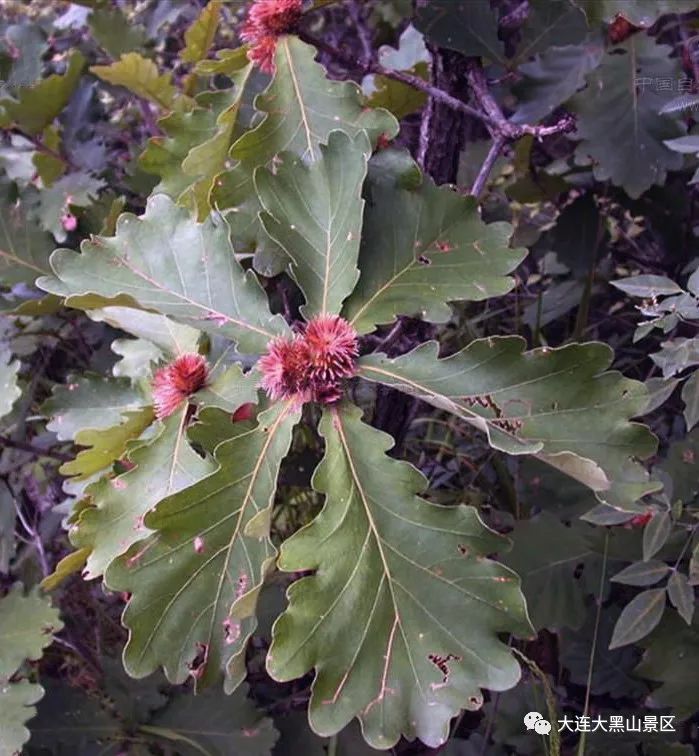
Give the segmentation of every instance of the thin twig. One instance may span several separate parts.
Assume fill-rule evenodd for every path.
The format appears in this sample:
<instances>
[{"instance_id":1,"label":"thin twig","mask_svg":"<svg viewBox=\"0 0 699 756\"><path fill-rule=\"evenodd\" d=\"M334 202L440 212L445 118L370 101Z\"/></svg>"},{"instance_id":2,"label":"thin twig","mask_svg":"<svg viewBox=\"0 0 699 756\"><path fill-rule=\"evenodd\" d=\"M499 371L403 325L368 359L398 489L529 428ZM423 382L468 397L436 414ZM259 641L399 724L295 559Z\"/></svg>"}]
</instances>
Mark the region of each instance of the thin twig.
<instances>
[{"instance_id":1,"label":"thin twig","mask_svg":"<svg viewBox=\"0 0 699 756\"><path fill-rule=\"evenodd\" d=\"M486 123L493 138L493 143L481 167L471 190L471 194L476 197L480 195L487 181L489 175L501 151L508 142L515 141L526 135L532 135L539 139L553 134L569 132L574 128L573 116L567 115L551 126L533 126L525 124L515 124L507 119L499 105L491 94L483 69L479 61L473 59L468 66L467 74L468 80L474 99L490 120Z\"/></svg>"},{"instance_id":2,"label":"thin twig","mask_svg":"<svg viewBox=\"0 0 699 756\"><path fill-rule=\"evenodd\" d=\"M558 716L555 695L547 676L539 666L534 661L530 659L517 648L513 646L512 651L529 669L542 684L547 707L547 711L552 728L550 735L550 756L560 756L561 745L559 731L557 728Z\"/></svg>"},{"instance_id":3,"label":"thin twig","mask_svg":"<svg viewBox=\"0 0 699 756\"><path fill-rule=\"evenodd\" d=\"M513 123L507 119L502 110L490 92L484 71L479 61L474 60L469 63L467 77L475 100L480 107L487 115L490 123L491 133L494 137L499 134L509 141L514 141L528 134L540 138L547 136L571 131L574 127L574 119L569 115L562 117L557 123L550 126L541 126Z\"/></svg>"},{"instance_id":4,"label":"thin twig","mask_svg":"<svg viewBox=\"0 0 699 756\"><path fill-rule=\"evenodd\" d=\"M470 190L470 194L477 198L481 195L490 173L506 143L506 138L498 133L494 138L492 144L486 157Z\"/></svg>"},{"instance_id":5,"label":"thin twig","mask_svg":"<svg viewBox=\"0 0 699 756\"><path fill-rule=\"evenodd\" d=\"M401 82L427 94L431 100L427 108L438 102L484 122L493 137L493 143L471 189L471 194L477 197L481 194L490 173L499 155L506 144L517 140L526 135L532 135L538 139L556 134L570 132L576 123L571 115L565 115L556 123L550 126L515 124L506 117L491 93L480 61L474 59L469 62L467 77L473 97L479 107L475 108L412 73L387 69L365 58L364 64L358 63L357 59L328 43L309 34L303 30L298 30L300 38L343 64L350 70L358 71L363 74L377 74ZM422 124L421 133L429 127L429 116Z\"/></svg>"},{"instance_id":6,"label":"thin twig","mask_svg":"<svg viewBox=\"0 0 699 756\"><path fill-rule=\"evenodd\" d=\"M302 40L326 53L352 70L357 70L364 74L376 74L399 81L425 93L435 100L484 122L494 135L499 134L509 141L517 140L528 133L538 138L571 131L575 125L572 116L567 115L551 126L538 126L512 123L507 119L489 91L483 70L479 62L473 61L469 68L469 82L480 109L473 107L413 74L387 69L377 63L362 65L352 56L303 30L298 30L298 35Z\"/></svg>"},{"instance_id":7,"label":"thin twig","mask_svg":"<svg viewBox=\"0 0 699 756\"><path fill-rule=\"evenodd\" d=\"M21 506L13 496L14 505L17 517L27 533L30 537L38 556L40 566L44 577L48 576L51 571L44 548L41 536L36 525L32 527L24 516Z\"/></svg>"},{"instance_id":8,"label":"thin twig","mask_svg":"<svg viewBox=\"0 0 699 756\"><path fill-rule=\"evenodd\" d=\"M489 90L484 71L480 63L474 59L469 62L467 69L467 78L472 95L481 109L488 117L488 124L493 136L500 135L508 139L516 139L522 136L521 126L510 123L504 115L500 107L493 97Z\"/></svg>"},{"instance_id":9,"label":"thin twig","mask_svg":"<svg viewBox=\"0 0 699 756\"><path fill-rule=\"evenodd\" d=\"M589 712L589 708L593 674L598 636L602 609L604 589L606 578L609 538L609 529L606 529L605 535L603 559L599 585L599 590L597 598L597 609L588 666L588 671L586 689L583 712L582 716L587 717ZM586 740L586 733L582 731L578 745L577 756L584 756Z\"/></svg>"},{"instance_id":10,"label":"thin twig","mask_svg":"<svg viewBox=\"0 0 699 756\"><path fill-rule=\"evenodd\" d=\"M417 76L409 73L387 69L377 63L365 65L358 64L357 59L346 54L337 48L303 31L299 31L298 36L304 41L313 45L318 49L326 53L353 70L358 70L364 74L374 74L384 76L401 82L426 93L432 98L468 115L479 119L489 124L490 120L488 116L453 96L429 83Z\"/></svg>"},{"instance_id":11,"label":"thin twig","mask_svg":"<svg viewBox=\"0 0 699 756\"><path fill-rule=\"evenodd\" d=\"M388 334L377 343L373 351L378 352L397 339L403 327L403 321L400 317L395 325L391 329Z\"/></svg>"},{"instance_id":12,"label":"thin twig","mask_svg":"<svg viewBox=\"0 0 699 756\"><path fill-rule=\"evenodd\" d=\"M44 457L54 459L58 461L65 462L72 461L73 456L59 452L38 448L30 443L11 439L5 436L0 436L0 448L13 448L33 454L38 457Z\"/></svg>"},{"instance_id":13,"label":"thin twig","mask_svg":"<svg viewBox=\"0 0 699 756\"><path fill-rule=\"evenodd\" d=\"M64 166L74 171L76 167L72 161L66 156L45 144L39 137L20 131L22 136L30 141L37 151L58 160Z\"/></svg>"}]
</instances>

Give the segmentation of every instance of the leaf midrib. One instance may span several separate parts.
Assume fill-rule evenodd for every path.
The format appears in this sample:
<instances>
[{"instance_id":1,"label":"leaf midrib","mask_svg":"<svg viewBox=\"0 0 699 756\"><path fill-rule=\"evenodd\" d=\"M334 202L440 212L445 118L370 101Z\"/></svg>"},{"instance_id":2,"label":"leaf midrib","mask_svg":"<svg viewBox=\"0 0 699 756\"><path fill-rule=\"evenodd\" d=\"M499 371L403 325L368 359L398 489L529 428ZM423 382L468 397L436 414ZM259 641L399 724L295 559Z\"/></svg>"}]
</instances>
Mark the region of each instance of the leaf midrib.
<instances>
[{"instance_id":1,"label":"leaf midrib","mask_svg":"<svg viewBox=\"0 0 699 756\"><path fill-rule=\"evenodd\" d=\"M254 475L239 510L226 517L236 515L237 519L236 527L232 536L227 545L219 549L196 570L185 582L169 601L148 637L138 658L138 664L141 664L165 618L174 603L200 573L210 565L223 551L227 552L226 557L225 567L221 572L216 598L206 609L213 607L212 618L208 636L208 643L210 647L222 587L228 564L230 560L236 538L239 532L246 506L251 498L250 493L255 481ZM266 452L281 422L290 412L293 405L290 401L278 418L270 428L262 450L261 450L252 473L247 474L240 479L254 474L259 475ZM178 544L177 549L182 548L194 539ZM210 530L220 526L222 521L219 521L209 528Z\"/></svg>"},{"instance_id":2,"label":"leaf midrib","mask_svg":"<svg viewBox=\"0 0 699 756\"><path fill-rule=\"evenodd\" d=\"M312 138L312 132L301 93L297 75L292 60L292 58L288 43L288 37L283 37L281 43L283 46L298 105L310 156L312 160L316 160L317 157L314 150Z\"/></svg>"},{"instance_id":3,"label":"leaf midrib","mask_svg":"<svg viewBox=\"0 0 699 756\"><path fill-rule=\"evenodd\" d=\"M520 420L537 419L542 417L576 413L613 406L622 401L626 401L629 397L624 397L600 404L538 412L531 415L518 415L508 414L501 418L495 417L491 418L485 417L471 410L460 402L468 396L477 396L481 394L467 394L456 396L451 396L434 390L423 384L410 379L404 375L371 365L364 364L359 367L359 375L363 372L374 372L410 386L414 389L437 400L443 400L450 403L468 422L470 419L483 421L489 426L493 426L499 431L518 441L523 440L499 426L496 421L500 419L509 420ZM582 363L576 363L554 372L525 381L488 392L492 396L505 391L512 391L526 385L533 384L574 370L582 366ZM533 436L527 436L528 441L572 442L597 445L601 443L598 439L568 438L537 438ZM450 375L443 378L444 381L454 376ZM493 358L500 356L503 353L497 353ZM474 367L480 367L485 363L480 363ZM608 447L613 445L605 443Z\"/></svg>"},{"instance_id":4,"label":"leaf midrib","mask_svg":"<svg viewBox=\"0 0 699 756\"><path fill-rule=\"evenodd\" d=\"M397 600L393 587L394 579L391 573L383 548L383 542L380 536L353 460L339 411L335 407L332 411L332 417L346 457L354 483L355 488L362 502L370 529L374 537L383 567L392 601L395 620L400 631L405 648L407 657L420 694L424 699L425 695L411 655L410 648L400 617ZM393 642L393 633L391 633L387 647L384 673L389 668Z\"/></svg>"},{"instance_id":5,"label":"leaf midrib","mask_svg":"<svg viewBox=\"0 0 699 756\"><path fill-rule=\"evenodd\" d=\"M208 313L221 318L242 328L253 331L265 336L269 339L273 338L273 334L270 332L246 322L238 320L228 314L220 312L212 307L208 307L193 300L183 293L178 292L164 286L150 277L146 272L132 266L124 256L118 256L118 259L136 276L142 279L156 289L176 297L197 309L204 310Z\"/></svg>"},{"instance_id":6,"label":"leaf midrib","mask_svg":"<svg viewBox=\"0 0 699 756\"><path fill-rule=\"evenodd\" d=\"M239 534L249 502L254 500L253 491L255 487L269 448L279 428L290 412L293 406L293 402L289 400L273 424L269 429L251 474L251 478L241 504L236 526L226 548L226 556L223 564L215 597L212 606L211 621L207 638L207 647L211 647L212 640L223 587L226 577L235 542ZM250 586L244 595L255 589L257 586Z\"/></svg>"}]
</instances>

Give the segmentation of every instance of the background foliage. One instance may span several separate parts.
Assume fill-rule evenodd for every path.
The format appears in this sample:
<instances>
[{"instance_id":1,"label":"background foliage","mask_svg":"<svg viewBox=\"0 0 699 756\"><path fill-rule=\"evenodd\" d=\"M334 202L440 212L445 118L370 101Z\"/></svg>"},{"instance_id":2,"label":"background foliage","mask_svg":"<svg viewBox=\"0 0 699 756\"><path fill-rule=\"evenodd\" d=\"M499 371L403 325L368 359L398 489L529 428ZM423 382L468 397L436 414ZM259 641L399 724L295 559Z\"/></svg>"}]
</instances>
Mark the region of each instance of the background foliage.
<instances>
[{"instance_id":1,"label":"background foliage","mask_svg":"<svg viewBox=\"0 0 699 756\"><path fill-rule=\"evenodd\" d=\"M698 533L699 293L696 210L699 5L692 0L323 0L305 3L301 23L277 42L274 77L250 63L239 36L250 2L3 2L0 20L0 328L0 753L362 754L386 747L397 753L494 754L692 754L696 750L699 702ZM339 311L362 334L360 365L347 402L334 409L263 403L253 365L272 337L290 334L288 323ZM675 733L570 733L544 740L521 724L531 709L554 715L666 714L675 716ZM199 349L213 365L211 381L186 404L162 422L154 419L151 379L157 366ZM459 656L438 653L453 638L461 643Z\"/></svg>"}]
</instances>

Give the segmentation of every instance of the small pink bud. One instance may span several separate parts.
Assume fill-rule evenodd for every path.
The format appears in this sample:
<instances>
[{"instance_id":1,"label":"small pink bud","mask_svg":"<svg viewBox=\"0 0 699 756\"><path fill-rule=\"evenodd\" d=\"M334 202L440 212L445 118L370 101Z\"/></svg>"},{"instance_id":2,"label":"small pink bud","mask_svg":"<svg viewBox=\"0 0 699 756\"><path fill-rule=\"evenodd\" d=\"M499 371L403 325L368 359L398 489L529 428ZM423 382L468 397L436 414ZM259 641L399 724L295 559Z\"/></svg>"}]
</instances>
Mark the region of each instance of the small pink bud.
<instances>
[{"instance_id":1,"label":"small pink bud","mask_svg":"<svg viewBox=\"0 0 699 756\"><path fill-rule=\"evenodd\" d=\"M246 403L237 408L232 416L232 422L236 422L243 421L252 420L254 416L254 409L255 405L252 403Z\"/></svg>"},{"instance_id":2,"label":"small pink bud","mask_svg":"<svg viewBox=\"0 0 699 756\"><path fill-rule=\"evenodd\" d=\"M77 219L73 214L69 212L65 212L61 217L61 224L66 231L71 232L75 230L77 226Z\"/></svg>"}]
</instances>

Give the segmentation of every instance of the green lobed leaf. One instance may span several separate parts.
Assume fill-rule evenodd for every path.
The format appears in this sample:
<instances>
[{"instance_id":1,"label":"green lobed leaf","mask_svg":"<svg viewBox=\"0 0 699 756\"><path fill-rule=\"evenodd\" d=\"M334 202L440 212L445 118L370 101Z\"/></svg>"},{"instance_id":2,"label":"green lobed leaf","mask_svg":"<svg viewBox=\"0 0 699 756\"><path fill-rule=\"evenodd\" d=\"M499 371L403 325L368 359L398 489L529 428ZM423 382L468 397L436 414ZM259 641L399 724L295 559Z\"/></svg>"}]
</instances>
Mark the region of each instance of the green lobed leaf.
<instances>
[{"instance_id":1,"label":"green lobed leaf","mask_svg":"<svg viewBox=\"0 0 699 756\"><path fill-rule=\"evenodd\" d=\"M197 346L202 333L193 328L176 322L165 316L133 308L116 306L109 306L88 311L89 318L97 322L104 322L111 326L151 343L161 352L171 358L187 353L193 353L198 351Z\"/></svg>"},{"instance_id":2,"label":"green lobed leaf","mask_svg":"<svg viewBox=\"0 0 699 756\"><path fill-rule=\"evenodd\" d=\"M162 741L176 744L177 752L183 756L200 756L204 753L214 756L228 756L239 753L248 756L269 756L278 737L277 732L270 718L262 716L247 696L247 686L243 685L231 696L224 695L220 690L211 689L195 696L188 691L178 695L142 729L147 733L158 736Z\"/></svg>"},{"instance_id":3,"label":"green lobed leaf","mask_svg":"<svg viewBox=\"0 0 699 756\"><path fill-rule=\"evenodd\" d=\"M578 629L585 621L588 590L581 577L583 570L590 568L599 559L585 536L585 526L566 526L555 516L548 512L542 512L535 517L517 522L513 530L508 536L513 542L513 549L502 557L502 561L521 577L523 591L532 622L537 631L546 628L557 630L564 628Z\"/></svg>"},{"instance_id":4,"label":"green lobed leaf","mask_svg":"<svg viewBox=\"0 0 699 756\"><path fill-rule=\"evenodd\" d=\"M412 113L421 109L427 100L427 94L412 86L380 74L364 78L363 90L369 95L367 104L372 107L382 107L394 114L399 120ZM425 80L429 80L429 65L431 58L425 44L423 35L410 23L400 36L397 48L382 46L379 51L379 62L382 67L389 70L407 71ZM367 92L367 85L372 89L371 93Z\"/></svg>"},{"instance_id":5,"label":"green lobed leaf","mask_svg":"<svg viewBox=\"0 0 699 756\"><path fill-rule=\"evenodd\" d=\"M243 135L231 148L231 157L240 161L250 174L259 166L266 165L278 154L286 151L295 153L305 160L313 161L320 157L320 144L325 143L333 130L341 130L353 137L361 131L366 131L373 146L381 135L391 138L397 134L398 124L389 113L379 110L366 110L362 105L360 90L355 83L331 81L326 77L324 68L314 60L316 49L293 36L285 36L279 40L276 57L276 74L267 90L257 98L255 105L265 116L258 126Z\"/></svg>"},{"instance_id":6,"label":"green lobed leaf","mask_svg":"<svg viewBox=\"0 0 699 756\"><path fill-rule=\"evenodd\" d=\"M33 85L19 88L17 100L6 98L0 99L0 115L14 123L24 132L31 135L39 134L58 116L68 103L79 82L85 62L84 56L78 51L74 51L70 58L64 75L53 74Z\"/></svg>"},{"instance_id":7,"label":"green lobed leaf","mask_svg":"<svg viewBox=\"0 0 699 756\"><path fill-rule=\"evenodd\" d=\"M671 501L691 502L699 493L699 477L696 473L696 464L699 457L699 429L696 428L685 436L682 440L671 443L664 458L657 467L663 474L663 478L666 482L667 494Z\"/></svg>"},{"instance_id":8,"label":"green lobed leaf","mask_svg":"<svg viewBox=\"0 0 699 756\"><path fill-rule=\"evenodd\" d=\"M144 339L115 339L111 345L111 350L121 358L112 368L112 372L115 377L124 377L136 381L152 378L154 370L154 365L164 358L163 352L153 343Z\"/></svg>"},{"instance_id":9,"label":"green lobed leaf","mask_svg":"<svg viewBox=\"0 0 699 756\"><path fill-rule=\"evenodd\" d=\"M279 566L287 572L314 570L315 575L297 580L288 591L289 607L274 624L273 641L267 659L268 672L278 681L292 680L315 668L309 712L311 727L319 735L334 735L358 715L364 736L374 748L390 748L403 735L435 747L447 741L450 720L461 708L476 709L483 705L481 686L500 691L515 685L520 675L519 666L497 633L510 632L529 636L531 628L516 574L485 556L503 548L507 541L485 527L472 507L445 508L418 497L427 480L411 465L389 458L385 453L393 444L393 438L361 422L359 408L349 405L326 410L319 428L326 442L326 454L314 477L314 487L327 496L321 515L282 544Z\"/></svg>"},{"instance_id":10,"label":"green lobed leaf","mask_svg":"<svg viewBox=\"0 0 699 756\"><path fill-rule=\"evenodd\" d=\"M361 334L372 331L377 324L391 323L399 314L420 315L431 322L444 322L452 315L448 301L466 300L477 301L504 294L512 289L514 282L507 274L512 272L526 255L526 250L508 247L513 227L502 221L487 225L481 220L476 199L464 197L446 187L436 187L429 177L424 177L419 186L412 188L400 188L383 181L372 181L365 215L363 241L360 253L360 276L358 284L345 305L343 314Z\"/></svg>"},{"instance_id":11,"label":"green lobed leaf","mask_svg":"<svg viewBox=\"0 0 699 756\"><path fill-rule=\"evenodd\" d=\"M41 141L46 148L54 153L35 151L32 158L32 162L41 181L44 187L51 187L55 181L63 175L67 168L66 162L60 157L61 145L61 137L58 128L54 125L49 125L43 131L41 137Z\"/></svg>"},{"instance_id":12,"label":"green lobed leaf","mask_svg":"<svg viewBox=\"0 0 699 756\"><path fill-rule=\"evenodd\" d=\"M204 407L197 414L197 420L189 430L188 436L193 443L212 454L219 445L229 440L233 436L240 434L244 429L251 430L256 423L245 420L234 420L230 411L226 411L213 407ZM234 423L238 424L238 428L234 430L230 426ZM246 425L239 424L246 423Z\"/></svg>"},{"instance_id":13,"label":"green lobed leaf","mask_svg":"<svg viewBox=\"0 0 699 756\"><path fill-rule=\"evenodd\" d=\"M496 14L488 0L431 0L430 3L420 4L417 15L416 26L435 45L458 51L467 56L480 56L492 61L505 62L503 42L498 38L498 23Z\"/></svg>"},{"instance_id":14,"label":"green lobed leaf","mask_svg":"<svg viewBox=\"0 0 699 756\"><path fill-rule=\"evenodd\" d=\"M18 134L10 134L7 145L0 148L0 164L5 177L11 181L16 183L18 187L24 189L32 180L36 173L36 167L34 163L35 149L33 143L25 136ZM10 187L5 180L3 184L5 189Z\"/></svg>"},{"instance_id":15,"label":"green lobed leaf","mask_svg":"<svg viewBox=\"0 0 699 756\"><path fill-rule=\"evenodd\" d=\"M599 65L603 55L602 41L591 38L579 45L570 45L552 48L543 52L530 62L522 64L517 71L524 76L514 89L519 101L517 109L512 117L512 121L518 123L535 123L547 117L558 107L568 100L585 85L587 75Z\"/></svg>"},{"instance_id":16,"label":"green lobed leaf","mask_svg":"<svg viewBox=\"0 0 699 756\"><path fill-rule=\"evenodd\" d=\"M149 720L153 713L159 710L168 703L168 692L168 687L164 678L161 674L157 673L144 680L135 680L126 674L120 655L115 658L105 654L101 659L101 665L104 671L103 684L104 692L109 700L107 705L112 702L117 710L121 720L125 723L127 728L139 725Z\"/></svg>"},{"instance_id":17,"label":"green lobed leaf","mask_svg":"<svg viewBox=\"0 0 699 756\"><path fill-rule=\"evenodd\" d=\"M112 372L115 377L125 377L135 381L152 378L155 363L174 359L186 353L195 353L199 351L199 342L203 335L200 331L176 322L165 316L129 307L110 306L87 311L88 315L92 320L105 323L134 335L137 339L115 339L111 345L111 350L122 358L112 367Z\"/></svg>"},{"instance_id":18,"label":"green lobed leaf","mask_svg":"<svg viewBox=\"0 0 699 756\"><path fill-rule=\"evenodd\" d=\"M615 625L609 648L614 649L637 642L649 634L658 624L662 618L666 605L666 588L655 588L645 590L633 598L624 608Z\"/></svg>"},{"instance_id":19,"label":"green lobed leaf","mask_svg":"<svg viewBox=\"0 0 699 756\"><path fill-rule=\"evenodd\" d=\"M21 203L12 201L9 186L5 183L0 190L0 283L9 286L19 283L33 285L38 276L43 276L50 272L48 261L54 244L52 237L47 233L28 220L25 207Z\"/></svg>"},{"instance_id":20,"label":"green lobed leaf","mask_svg":"<svg viewBox=\"0 0 699 756\"><path fill-rule=\"evenodd\" d=\"M614 355L609 347L601 343L575 344L556 349L543 348L525 352L525 341L517 337L493 337L474 341L468 347L449 357L438 359L438 345L434 341L421 345L408 354L391 360L381 353L362 357L359 362L359 376L397 388L451 413L483 430L493 447L512 454L532 454L575 478L594 490L600 500L620 508L629 507L644 494L657 489L658 485L651 482L633 459L647 457L655 451L655 438L645 426L628 420L644 411L648 398L643 384L625 378L615 371L606 372Z\"/></svg>"},{"instance_id":21,"label":"green lobed leaf","mask_svg":"<svg viewBox=\"0 0 699 756\"><path fill-rule=\"evenodd\" d=\"M95 178L92 174L86 171L77 171L68 174L56 181L49 187L40 191L36 190L31 194L25 194L30 218L36 219L43 228L51 233L60 244L68 237L62 221L63 215L73 207L89 207L93 203L106 183L102 180Z\"/></svg>"},{"instance_id":22,"label":"green lobed leaf","mask_svg":"<svg viewBox=\"0 0 699 756\"><path fill-rule=\"evenodd\" d=\"M21 752L23 745L30 739L30 733L25 725L36 713L35 704L43 697L44 691L41 686L22 679L21 681L0 685L0 756L15 756Z\"/></svg>"},{"instance_id":23,"label":"green lobed leaf","mask_svg":"<svg viewBox=\"0 0 699 756\"><path fill-rule=\"evenodd\" d=\"M216 184L218 175L229 165L228 154L231 144L241 131L240 112L243 105L248 80L253 69L252 64L245 57L235 60L236 68L227 72L233 86L221 91L202 92L196 99L196 106L188 112L173 112L161 119L159 125L166 135L151 138L146 149L139 159L142 166L146 171L160 175L162 180L155 189L167 193L181 204L196 208L200 220L204 219L212 207L210 194Z\"/></svg>"},{"instance_id":24,"label":"green lobed leaf","mask_svg":"<svg viewBox=\"0 0 699 756\"><path fill-rule=\"evenodd\" d=\"M104 578L110 588L132 593L122 620L131 633L124 654L125 667L131 676L141 678L163 665L169 680L181 684L191 673L201 686L217 682L225 672L227 692L233 690L245 675L245 652L248 638L256 627L255 604L264 576L276 553L269 539L269 525L279 466L289 447L292 428L300 418L300 410L288 403L276 405L259 417L259 425L252 428L246 423L231 423L230 439L217 447L215 456L220 468L195 485L160 502L145 518L145 526L155 533L111 565Z\"/></svg>"},{"instance_id":25,"label":"green lobed leaf","mask_svg":"<svg viewBox=\"0 0 699 756\"><path fill-rule=\"evenodd\" d=\"M211 194L219 182L219 176L229 164L228 154L232 143L241 130L239 119L248 80L253 70L253 65L249 61L246 66L229 75L233 82L232 95L229 89L229 102L217 115L211 137L202 143L194 145L182 162L181 168L183 173L195 179L184 199L187 203L197 209L199 219L202 220L214 206L211 201Z\"/></svg>"},{"instance_id":26,"label":"green lobed leaf","mask_svg":"<svg viewBox=\"0 0 699 756\"><path fill-rule=\"evenodd\" d=\"M181 53L181 60L191 63L196 63L206 58L212 44L218 28L221 9L221 0L210 0L190 27L185 31L185 47Z\"/></svg>"},{"instance_id":27,"label":"green lobed leaf","mask_svg":"<svg viewBox=\"0 0 699 756\"><path fill-rule=\"evenodd\" d=\"M142 49L145 45L148 37L144 27L127 18L118 7L97 7L90 13L88 24L93 37L102 48L114 59L120 58L123 54Z\"/></svg>"},{"instance_id":28,"label":"green lobed leaf","mask_svg":"<svg viewBox=\"0 0 699 756\"><path fill-rule=\"evenodd\" d=\"M30 749L38 748L46 749L51 753L64 753L62 746L77 755L88 754L90 745L97 747L100 743L104 749L110 743L120 743L126 736L126 724L117 717L121 714L111 701L102 701L95 694L91 695L81 688L75 687L66 682L53 683L47 682L46 693L38 707L37 716L30 722L31 734Z\"/></svg>"},{"instance_id":29,"label":"green lobed leaf","mask_svg":"<svg viewBox=\"0 0 699 756\"><path fill-rule=\"evenodd\" d=\"M158 126L165 136L158 135L150 138L146 148L139 158L139 164L147 172L160 176L161 180L153 191L165 193L178 200L192 185L194 178L182 170L182 163L193 148L211 138L216 131L216 119L235 101L232 91L224 90L217 92L203 92L195 98L195 107L189 110L176 110L159 119Z\"/></svg>"},{"instance_id":30,"label":"green lobed leaf","mask_svg":"<svg viewBox=\"0 0 699 756\"><path fill-rule=\"evenodd\" d=\"M669 56L669 47L657 44L651 37L637 34L607 52L599 65L588 77L588 87L571 101L570 106L577 115L577 136L581 141L576 151L581 158L593 160L595 178L600 181L611 180L614 185L623 187L629 196L636 198L655 184L663 184L667 170L676 170L682 167L682 156L670 150L663 141L682 135L686 129L681 121L659 113L664 101L663 93L656 91L652 84L653 79L660 77L676 79L679 73L677 62Z\"/></svg>"},{"instance_id":31,"label":"green lobed leaf","mask_svg":"<svg viewBox=\"0 0 699 756\"><path fill-rule=\"evenodd\" d=\"M266 232L291 258L291 272L304 294L307 303L301 310L307 319L319 314L338 314L344 300L353 290L359 276L357 265L362 228L364 202L361 195L370 147L365 134L361 132L353 139L342 131L334 131L329 134L327 146L321 145L318 159L309 165L293 154L283 153L275 163L274 173L262 168L255 172L255 187L265 211L260 216Z\"/></svg>"},{"instance_id":32,"label":"green lobed leaf","mask_svg":"<svg viewBox=\"0 0 699 756\"><path fill-rule=\"evenodd\" d=\"M45 577L40 583L40 587L46 591L52 591L60 585L68 577L82 569L90 552L90 548L84 548L70 553L61 559L56 565L53 572Z\"/></svg>"},{"instance_id":33,"label":"green lobed leaf","mask_svg":"<svg viewBox=\"0 0 699 756\"><path fill-rule=\"evenodd\" d=\"M401 33L396 48L389 45L382 45L379 50L379 62L382 67L392 70L408 70L421 63L431 63L431 57L424 40L424 35L417 30L410 22Z\"/></svg>"},{"instance_id":34,"label":"green lobed leaf","mask_svg":"<svg viewBox=\"0 0 699 756\"><path fill-rule=\"evenodd\" d=\"M587 276L598 250L604 249L608 241L608 235L605 229L604 219L591 192L578 197L562 209L556 220L555 224L542 239L543 248L554 251L557 262L566 266L572 272L576 285ZM555 288L551 286L543 295L544 297ZM544 316L543 311L539 321L543 325ZM542 311L546 306L545 298L542 304ZM575 307L578 307L579 297L575 302Z\"/></svg>"},{"instance_id":35,"label":"green lobed leaf","mask_svg":"<svg viewBox=\"0 0 699 756\"><path fill-rule=\"evenodd\" d=\"M136 95L150 101L167 110L173 109L178 98L184 103L187 98L183 97L172 83L170 72L160 74L156 65L153 61L136 52L128 52L121 55L119 60L109 65L95 65L90 67L90 71L101 79L113 85L124 87Z\"/></svg>"},{"instance_id":36,"label":"green lobed leaf","mask_svg":"<svg viewBox=\"0 0 699 756\"><path fill-rule=\"evenodd\" d=\"M201 408L212 407L219 408L232 413L243 405L248 403L257 404L257 390L261 375L253 369L244 374L241 367L238 363L221 370L214 369L211 379L205 387L201 389L192 396L192 400Z\"/></svg>"},{"instance_id":37,"label":"green lobed leaf","mask_svg":"<svg viewBox=\"0 0 699 756\"><path fill-rule=\"evenodd\" d=\"M226 223L218 216L210 216L201 224L192 219L189 212L164 195L155 195L149 199L145 212L140 218L128 213L120 216L114 237L94 237L81 243L82 255L66 249L58 249L50 259L56 278L42 278L40 287L65 298L70 307L73 297L94 294L107 299L124 295L136 306L170 316L189 325L233 339L244 352L262 352L271 338L289 331L282 317L271 315L263 289L252 272L244 272L234 256Z\"/></svg>"},{"instance_id":38,"label":"green lobed leaf","mask_svg":"<svg viewBox=\"0 0 699 756\"><path fill-rule=\"evenodd\" d=\"M106 429L120 424L124 413L145 407L149 402L137 388L133 387L130 381L123 379L109 379L87 373L80 376L69 376L68 383L55 386L52 396L42 404L42 413L51 418L47 428L56 434L59 440L72 440L78 432L87 429Z\"/></svg>"},{"instance_id":39,"label":"green lobed leaf","mask_svg":"<svg viewBox=\"0 0 699 756\"><path fill-rule=\"evenodd\" d=\"M39 24L24 20L19 23L15 23L7 26L4 32L4 40L12 50L12 63L10 72L5 83L11 86L30 86L41 76L42 68L42 60L48 46L45 33Z\"/></svg>"},{"instance_id":40,"label":"green lobed leaf","mask_svg":"<svg viewBox=\"0 0 699 756\"><path fill-rule=\"evenodd\" d=\"M153 420L153 411L149 406L137 411L127 411L124 416L124 421L112 427L97 430L89 428L76 431L74 438L75 444L86 448L79 453L74 460L64 463L60 469L61 474L67 476L74 476L72 481L82 481L90 478L97 473L109 467L125 453L129 442L140 437L143 432L150 426Z\"/></svg>"},{"instance_id":41,"label":"green lobed leaf","mask_svg":"<svg viewBox=\"0 0 699 756\"><path fill-rule=\"evenodd\" d=\"M188 408L186 402L181 409L164 420L153 439L146 444L139 446L127 456L134 468L114 478L100 480L88 487L85 492L89 497L92 505L82 510L79 520L71 529L71 542L78 548L92 547L83 575L88 579L99 577L115 559L126 552L135 543L143 540L152 532L144 523L145 516L156 504L170 495L190 487L213 471L214 465L193 452L186 439L186 427Z\"/></svg>"},{"instance_id":42,"label":"green lobed leaf","mask_svg":"<svg viewBox=\"0 0 699 756\"><path fill-rule=\"evenodd\" d=\"M576 45L583 41L588 31L587 23L585 15L571 0L530 0L527 17L521 31L521 36L517 46L515 59L524 60L553 46Z\"/></svg>"},{"instance_id":43,"label":"green lobed leaf","mask_svg":"<svg viewBox=\"0 0 699 756\"><path fill-rule=\"evenodd\" d=\"M381 134L391 139L398 133L398 123L388 111L367 109L363 104L358 86L352 81L339 82L328 79L324 67L315 61L316 49L293 36L283 36L278 42L276 56L276 73L266 90L255 99L255 107L263 116L261 121L235 141L230 150L231 159L238 162L234 168L220 175L212 195L212 203L221 209L232 208L240 217L240 236L248 244L253 241L260 245L260 237L266 238L256 218L261 207L253 188L253 174L258 167L270 165L278 154L289 151L310 162L320 158L320 145L326 143L331 132L338 129L353 137L366 130L373 148Z\"/></svg>"},{"instance_id":44,"label":"green lobed leaf","mask_svg":"<svg viewBox=\"0 0 699 756\"><path fill-rule=\"evenodd\" d=\"M15 673L26 659L35 661L41 658L44 648L52 643L54 634L64 627L57 610L52 607L49 600L40 596L36 590L25 595L23 587L17 582L7 595L0 599L0 681L5 681Z\"/></svg>"},{"instance_id":45,"label":"green lobed leaf","mask_svg":"<svg viewBox=\"0 0 699 756\"><path fill-rule=\"evenodd\" d=\"M216 58L199 61L194 69L197 74L203 76L209 76L220 74L230 77L234 73L247 65L249 61L247 55L248 49L246 45L232 49L221 49L215 51Z\"/></svg>"}]
</instances>

